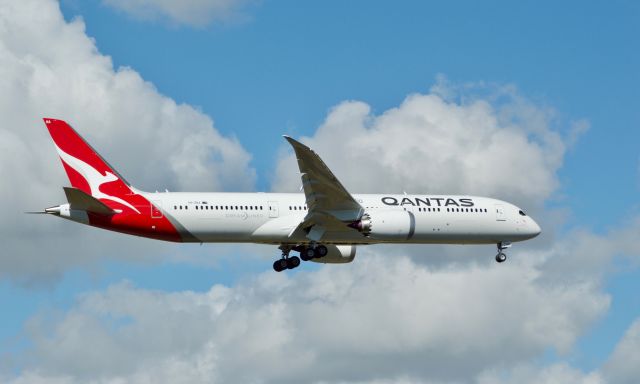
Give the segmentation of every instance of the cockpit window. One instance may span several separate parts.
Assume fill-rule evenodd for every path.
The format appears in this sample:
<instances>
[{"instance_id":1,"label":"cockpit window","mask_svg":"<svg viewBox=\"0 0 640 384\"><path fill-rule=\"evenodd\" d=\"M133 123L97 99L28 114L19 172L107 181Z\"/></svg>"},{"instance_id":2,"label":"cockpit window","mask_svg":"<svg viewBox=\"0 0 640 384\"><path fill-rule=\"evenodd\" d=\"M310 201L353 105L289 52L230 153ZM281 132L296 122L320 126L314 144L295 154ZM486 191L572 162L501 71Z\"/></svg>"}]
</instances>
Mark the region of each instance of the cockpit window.
<instances>
[{"instance_id":1,"label":"cockpit window","mask_svg":"<svg viewBox=\"0 0 640 384\"><path fill-rule=\"evenodd\" d=\"M526 216L526 213L524 211L520 210L519 209L519 214L522 216Z\"/></svg>"}]
</instances>

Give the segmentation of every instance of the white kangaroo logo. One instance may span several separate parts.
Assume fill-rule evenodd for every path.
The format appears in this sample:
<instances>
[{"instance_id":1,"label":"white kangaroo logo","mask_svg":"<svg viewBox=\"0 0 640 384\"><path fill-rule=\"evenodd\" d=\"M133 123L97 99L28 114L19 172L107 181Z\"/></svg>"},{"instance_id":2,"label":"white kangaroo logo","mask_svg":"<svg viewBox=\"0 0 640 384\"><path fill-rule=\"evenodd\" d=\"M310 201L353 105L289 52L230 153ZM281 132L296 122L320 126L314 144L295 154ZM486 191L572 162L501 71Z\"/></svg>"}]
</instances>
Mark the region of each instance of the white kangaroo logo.
<instances>
[{"instance_id":1,"label":"white kangaroo logo","mask_svg":"<svg viewBox=\"0 0 640 384\"><path fill-rule=\"evenodd\" d=\"M100 191L100 186L106 183L118 180L117 176L110 172L106 172L104 176L94 168L85 162L64 152L56 144L56 148L62 160L83 176L88 183L92 196L98 199L105 199L114 201L129 207L140 215L140 212L136 208L126 201L120 198L106 194Z\"/></svg>"}]
</instances>

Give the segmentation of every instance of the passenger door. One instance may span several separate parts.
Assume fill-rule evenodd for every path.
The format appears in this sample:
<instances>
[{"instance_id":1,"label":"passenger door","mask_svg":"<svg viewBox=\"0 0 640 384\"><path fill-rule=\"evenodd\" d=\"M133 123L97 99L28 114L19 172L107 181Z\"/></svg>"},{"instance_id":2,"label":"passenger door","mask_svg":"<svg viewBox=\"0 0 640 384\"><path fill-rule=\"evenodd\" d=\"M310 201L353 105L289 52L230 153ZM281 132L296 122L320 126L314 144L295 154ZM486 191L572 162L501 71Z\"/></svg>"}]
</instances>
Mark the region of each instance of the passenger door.
<instances>
[{"instance_id":1,"label":"passenger door","mask_svg":"<svg viewBox=\"0 0 640 384\"><path fill-rule=\"evenodd\" d=\"M269 216L271 218L275 218L279 216L278 203L274 201L270 201L266 204L268 204Z\"/></svg>"},{"instance_id":2,"label":"passenger door","mask_svg":"<svg viewBox=\"0 0 640 384\"><path fill-rule=\"evenodd\" d=\"M504 206L503 204L495 204L496 217L496 221L506 221L506 216Z\"/></svg>"}]
</instances>

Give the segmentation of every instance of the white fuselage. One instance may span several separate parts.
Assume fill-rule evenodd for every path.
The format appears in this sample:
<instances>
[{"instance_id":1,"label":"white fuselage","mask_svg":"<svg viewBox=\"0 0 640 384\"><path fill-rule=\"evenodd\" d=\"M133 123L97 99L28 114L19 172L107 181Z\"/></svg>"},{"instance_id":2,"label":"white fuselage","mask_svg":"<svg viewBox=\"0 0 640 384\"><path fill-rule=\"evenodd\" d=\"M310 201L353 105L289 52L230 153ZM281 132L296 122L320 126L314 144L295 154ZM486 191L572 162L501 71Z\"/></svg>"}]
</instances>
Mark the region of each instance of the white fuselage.
<instances>
[{"instance_id":1,"label":"white fuselage","mask_svg":"<svg viewBox=\"0 0 640 384\"><path fill-rule=\"evenodd\" d=\"M311 148L288 136L283 136L293 148L300 173L303 193L149 193L138 190L127 183L66 121L44 117L45 124L54 142L72 187L63 187L68 203L47 208L42 212L100 228L138 236L174 242L251 243L277 244L283 255L273 263L273 269L278 272L299 267L301 260L325 263L348 263L354 260L357 244L399 243L497 244L496 262L505 262L506 256L503 252L512 242L530 239L540 234L540 226L517 207L501 200L474 196L351 194ZM290 256L291 251L299 252L300 256Z\"/></svg>"},{"instance_id":2,"label":"white fuselage","mask_svg":"<svg viewBox=\"0 0 640 384\"><path fill-rule=\"evenodd\" d=\"M364 213L372 218L374 230L383 226L408 227L408 232L376 237L375 231L369 236L357 231L325 231L320 241L326 244L418 243L481 244L497 243L505 241L522 241L536 236L540 231L538 224L517 207L504 201L489 198L468 196L449 196L354 194L353 196L365 210ZM168 193L143 193L145 197L161 210L150 213L152 218L164 216L176 226L183 236L183 241L198 242L240 242L282 244L303 244L311 242L304 232L293 232L308 213L303 193ZM400 217L397 221L376 224L375 219L382 216L395 218ZM407 222L403 220L399 212L406 212Z\"/></svg>"}]
</instances>

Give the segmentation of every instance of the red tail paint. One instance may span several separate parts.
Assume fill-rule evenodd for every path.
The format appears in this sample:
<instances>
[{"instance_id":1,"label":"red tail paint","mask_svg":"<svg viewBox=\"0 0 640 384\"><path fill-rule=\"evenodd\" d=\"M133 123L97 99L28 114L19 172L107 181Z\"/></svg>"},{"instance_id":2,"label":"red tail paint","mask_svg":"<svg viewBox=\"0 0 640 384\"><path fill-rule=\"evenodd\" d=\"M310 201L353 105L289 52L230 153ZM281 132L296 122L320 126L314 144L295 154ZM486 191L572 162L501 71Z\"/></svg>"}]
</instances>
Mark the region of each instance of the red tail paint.
<instances>
[{"instance_id":1,"label":"red tail paint","mask_svg":"<svg viewBox=\"0 0 640 384\"><path fill-rule=\"evenodd\" d=\"M165 216L158 217L157 212L161 210L153 205L133 188L65 121L51 118L43 118L53 140L65 170L72 186L81 190L99 200L109 207L117 211L117 214L107 215L89 213L90 224L99 227L140 236L157 238L173 241L180 241L181 237L175 228ZM152 210L157 213L152 215Z\"/></svg>"}]
</instances>

